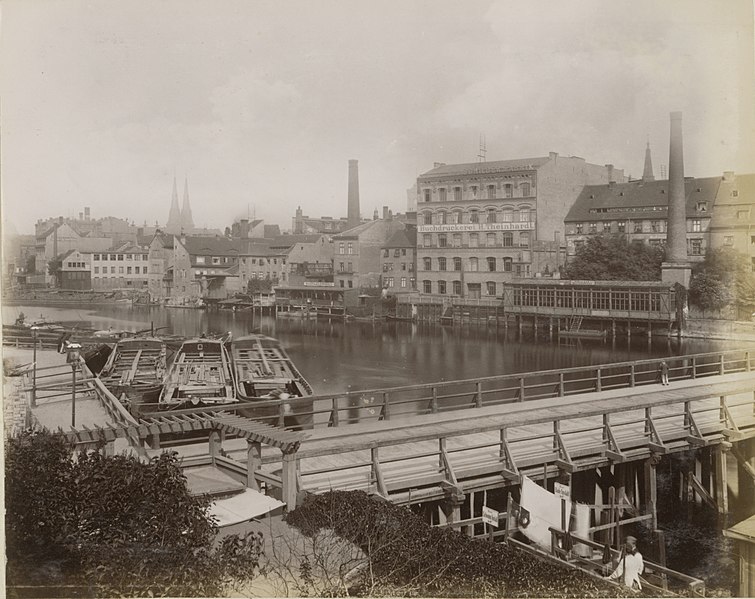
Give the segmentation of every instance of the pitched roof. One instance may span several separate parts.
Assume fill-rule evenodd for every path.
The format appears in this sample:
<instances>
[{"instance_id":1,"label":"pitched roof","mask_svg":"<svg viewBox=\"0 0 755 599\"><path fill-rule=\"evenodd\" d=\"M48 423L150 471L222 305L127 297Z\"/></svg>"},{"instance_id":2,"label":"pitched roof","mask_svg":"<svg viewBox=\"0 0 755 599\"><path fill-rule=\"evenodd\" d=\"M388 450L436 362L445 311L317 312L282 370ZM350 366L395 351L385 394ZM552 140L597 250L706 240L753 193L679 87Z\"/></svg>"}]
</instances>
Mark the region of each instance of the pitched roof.
<instances>
[{"instance_id":1,"label":"pitched roof","mask_svg":"<svg viewBox=\"0 0 755 599\"><path fill-rule=\"evenodd\" d=\"M230 239L223 237L189 236L180 238L180 241L184 246L190 255L212 255L216 256L229 255L239 255L241 247L237 240Z\"/></svg>"},{"instance_id":2,"label":"pitched roof","mask_svg":"<svg viewBox=\"0 0 755 599\"><path fill-rule=\"evenodd\" d=\"M270 241L270 247L277 248L288 248L299 243L316 243L321 239L322 235L320 234L292 234L288 235L282 235L274 237Z\"/></svg>"},{"instance_id":3,"label":"pitched roof","mask_svg":"<svg viewBox=\"0 0 755 599\"><path fill-rule=\"evenodd\" d=\"M450 175L484 173L501 171L531 169L538 168L549 161L549 157L538 157L534 158L528 158L508 160L455 164L444 164L436 167L427 172L420 175L420 178Z\"/></svg>"},{"instance_id":4,"label":"pitched roof","mask_svg":"<svg viewBox=\"0 0 755 599\"><path fill-rule=\"evenodd\" d=\"M565 222L612 220L619 218L637 219L644 218L667 218L669 180L643 181L639 180L626 183L591 185L585 186L565 218ZM708 212L712 209L721 179L719 176L708 178L685 178L686 211L688 217L699 213L695 210L699 201L708 202Z\"/></svg>"},{"instance_id":5,"label":"pitched roof","mask_svg":"<svg viewBox=\"0 0 755 599\"><path fill-rule=\"evenodd\" d=\"M264 237L269 238L280 236L280 229L279 225L264 225Z\"/></svg>"},{"instance_id":6,"label":"pitched roof","mask_svg":"<svg viewBox=\"0 0 755 599\"><path fill-rule=\"evenodd\" d=\"M412 228L408 230L399 230L388 240L384 247L387 248L401 248L416 247L416 229Z\"/></svg>"}]
</instances>

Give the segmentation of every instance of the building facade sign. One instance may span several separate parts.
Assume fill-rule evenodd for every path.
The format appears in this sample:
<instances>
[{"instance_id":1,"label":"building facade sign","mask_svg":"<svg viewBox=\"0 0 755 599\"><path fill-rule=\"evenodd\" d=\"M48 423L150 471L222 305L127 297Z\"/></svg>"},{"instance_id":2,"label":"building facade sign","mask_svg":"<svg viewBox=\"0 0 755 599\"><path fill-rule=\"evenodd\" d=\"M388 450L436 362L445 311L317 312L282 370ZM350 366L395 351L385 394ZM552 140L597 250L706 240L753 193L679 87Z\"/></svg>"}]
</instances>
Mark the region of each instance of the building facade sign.
<instances>
[{"instance_id":1,"label":"building facade sign","mask_svg":"<svg viewBox=\"0 0 755 599\"><path fill-rule=\"evenodd\" d=\"M530 221L528 222L513 222L491 223L444 224L438 225L418 225L418 233L445 232L478 232L501 231L521 231L534 230L536 222Z\"/></svg>"},{"instance_id":2,"label":"building facade sign","mask_svg":"<svg viewBox=\"0 0 755 599\"><path fill-rule=\"evenodd\" d=\"M335 287L335 282L314 282L306 281L302 284L307 287Z\"/></svg>"}]
</instances>

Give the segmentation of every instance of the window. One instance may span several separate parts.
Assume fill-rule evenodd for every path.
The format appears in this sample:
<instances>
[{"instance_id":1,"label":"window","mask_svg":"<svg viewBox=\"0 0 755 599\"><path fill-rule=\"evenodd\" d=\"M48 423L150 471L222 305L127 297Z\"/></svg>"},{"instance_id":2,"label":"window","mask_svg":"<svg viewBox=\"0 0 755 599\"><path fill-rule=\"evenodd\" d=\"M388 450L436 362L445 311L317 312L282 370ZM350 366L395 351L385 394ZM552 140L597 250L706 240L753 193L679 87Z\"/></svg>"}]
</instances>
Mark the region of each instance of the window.
<instances>
[{"instance_id":1,"label":"window","mask_svg":"<svg viewBox=\"0 0 755 599\"><path fill-rule=\"evenodd\" d=\"M494 257L487 257L488 271L493 272L495 272L496 268L496 258Z\"/></svg>"},{"instance_id":2,"label":"window","mask_svg":"<svg viewBox=\"0 0 755 599\"><path fill-rule=\"evenodd\" d=\"M459 296L461 295L461 291L462 287L461 282L462 281L456 280L452 282L452 293ZM755 264L753 267L754 271L755 269Z\"/></svg>"},{"instance_id":3,"label":"window","mask_svg":"<svg viewBox=\"0 0 755 599\"><path fill-rule=\"evenodd\" d=\"M395 249L394 252L394 257L400 257L401 253L402 252L398 249Z\"/></svg>"},{"instance_id":4,"label":"window","mask_svg":"<svg viewBox=\"0 0 755 599\"><path fill-rule=\"evenodd\" d=\"M432 245L432 238L430 234L423 234L423 246L426 247L431 247Z\"/></svg>"},{"instance_id":5,"label":"window","mask_svg":"<svg viewBox=\"0 0 755 599\"><path fill-rule=\"evenodd\" d=\"M354 272L353 268L353 264L352 262L348 262L347 265L348 272Z\"/></svg>"},{"instance_id":6,"label":"window","mask_svg":"<svg viewBox=\"0 0 755 599\"><path fill-rule=\"evenodd\" d=\"M652 221L651 222L651 232L656 233L660 231L660 221L654 220Z\"/></svg>"},{"instance_id":7,"label":"window","mask_svg":"<svg viewBox=\"0 0 755 599\"><path fill-rule=\"evenodd\" d=\"M477 272L478 270L478 258L476 257L471 257L469 260L469 270L472 272Z\"/></svg>"},{"instance_id":8,"label":"window","mask_svg":"<svg viewBox=\"0 0 755 599\"><path fill-rule=\"evenodd\" d=\"M453 260L453 270L456 271L461 271L462 263L462 261L460 257L455 257L451 260Z\"/></svg>"},{"instance_id":9,"label":"window","mask_svg":"<svg viewBox=\"0 0 755 599\"><path fill-rule=\"evenodd\" d=\"M496 283L492 281L488 281L486 284L487 291L487 295L491 296L495 296L496 294Z\"/></svg>"},{"instance_id":10,"label":"window","mask_svg":"<svg viewBox=\"0 0 755 599\"><path fill-rule=\"evenodd\" d=\"M423 213L423 224L427 225L431 225L432 223L432 213L428 211L427 211Z\"/></svg>"},{"instance_id":11,"label":"window","mask_svg":"<svg viewBox=\"0 0 755 599\"><path fill-rule=\"evenodd\" d=\"M446 188L440 188L439 191L439 201L443 202L447 201L447 192Z\"/></svg>"},{"instance_id":12,"label":"window","mask_svg":"<svg viewBox=\"0 0 755 599\"><path fill-rule=\"evenodd\" d=\"M345 244L346 243L343 242L339 243L339 254L343 255L344 253L345 255ZM252 262L253 264L257 262L253 258Z\"/></svg>"},{"instance_id":13,"label":"window","mask_svg":"<svg viewBox=\"0 0 755 599\"><path fill-rule=\"evenodd\" d=\"M406 288L407 280L407 278L405 277L401 277L400 282L400 287L402 288Z\"/></svg>"},{"instance_id":14,"label":"window","mask_svg":"<svg viewBox=\"0 0 755 599\"><path fill-rule=\"evenodd\" d=\"M469 247L475 248L479 246L479 238L477 233L471 233L469 236Z\"/></svg>"},{"instance_id":15,"label":"window","mask_svg":"<svg viewBox=\"0 0 755 599\"><path fill-rule=\"evenodd\" d=\"M575 233L578 234L582 234L583 232L583 223L576 223L575 226Z\"/></svg>"},{"instance_id":16,"label":"window","mask_svg":"<svg viewBox=\"0 0 755 599\"><path fill-rule=\"evenodd\" d=\"M445 234L439 234L438 237L438 247L444 248L447 247L447 235Z\"/></svg>"},{"instance_id":17,"label":"window","mask_svg":"<svg viewBox=\"0 0 755 599\"><path fill-rule=\"evenodd\" d=\"M520 210L519 217L519 221L522 222L529 222L530 220L530 212L529 208L523 208L521 209Z\"/></svg>"},{"instance_id":18,"label":"window","mask_svg":"<svg viewBox=\"0 0 755 599\"><path fill-rule=\"evenodd\" d=\"M117 260L119 261L123 261L124 259L124 255L122 254L118 254L117 256Z\"/></svg>"},{"instance_id":19,"label":"window","mask_svg":"<svg viewBox=\"0 0 755 599\"><path fill-rule=\"evenodd\" d=\"M353 288L353 282L352 280L348 280L348 288Z\"/></svg>"},{"instance_id":20,"label":"window","mask_svg":"<svg viewBox=\"0 0 755 599\"><path fill-rule=\"evenodd\" d=\"M394 285L394 277L388 277L387 279L387 283L388 287L393 287Z\"/></svg>"},{"instance_id":21,"label":"window","mask_svg":"<svg viewBox=\"0 0 755 599\"><path fill-rule=\"evenodd\" d=\"M733 190L731 193L732 197L738 197L738 190Z\"/></svg>"},{"instance_id":22,"label":"window","mask_svg":"<svg viewBox=\"0 0 755 599\"><path fill-rule=\"evenodd\" d=\"M429 280L424 280L423 283L423 292L428 294L432 293L432 282Z\"/></svg>"},{"instance_id":23,"label":"window","mask_svg":"<svg viewBox=\"0 0 755 599\"><path fill-rule=\"evenodd\" d=\"M446 270L447 262L445 257L442 257L438 258L438 270L440 271L444 271Z\"/></svg>"},{"instance_id":24,"label":"window","mask_svg":"<svg viewBox=\"0 0 755 599\"><path fill-rule=\"evenodd\" d=\"M505 197L508 198L512 198L513 196L513 188L512 184L506 184L504 185L504 189Z\"/></svg>"},{"instance_id":25,"label":"window","mask_svg":"<svg viewBox=\"0 0 755 599\"><path fill-rule=\"evenodd\" d=\"M529 247L530 243L530 233L528 232L520 232L519 235L519 246L522 247Z\"/></svg>"},{"instance_id":26,"label":"window","mask_svg":"<svg viewBox=\"0 0 755 599\"><path fill-rule=\"evenodd\" d=\"M111 266L111 274L115 274L116 270L116 267L115 266Z\"/></svg>"},{"instance_id":27,"label":"window","mask_svg":"<svg viewBox=\"0 0 755 599\"><path fill-rule=\"evenodd\" d=\"M502 237L503 243L503 247L512 247L513 245L513 234L514 233L506 231L508 232L504 232Z\"/></svg>"},{"instance_id":28,"label":"window","mask_svg":"<svg viewBox=\"0 0 755 599\"><path fill-rule=\"evenodd\" d=\"M148 268L145 264L142 269L143 274L148 274Z\"/></svg>"},{"instance_id":29,"label":"window","mask_svg":"<svg viewBox=\"0 0 755 599\"><path fill-rule=\"evenodd\" d=\"M135 268L134 266L135 272L135 274L140 274L140 268L141 268L140 266L136 266Z\"/></svg>"},{"instance_id":30,"label":"window","mask_svg":"<svg viewBox=\"0 0 755 599\"><path fill-rule=\"evenodd\" d=\"M132 267L130 266L128 266L126 272L126 274L132 274Z\"/></svg>"},{"instance_id":31,"label":"window","mask_svg":"<svg viewBox=\"0 0 755 599\"><path fill-rule=\"evenodd\" d=\"M755 272L755 257L753 257L751 258L752 266L752 272Z\"/></svg>"},{"instance_id":32,"label":"window","mask_svg":"<svg viewBox=\"0 0 755 599\"><path fill-rule=\"evenodd\" d=\"M749 217L749 211L747 210L738 210L737 213L737 219L740 220L747 220Z\"/></svg>"},{"instance_id":33,"label":"window","mask_svg":"<svg viewBox=\"0 0 755 599\"><path fill-rule=\"evenodd\" d=\"M423 258L423 266L425 271L429 271L432 270L432 261L430 257L427 257Z\"/></svg>"},{"instance_id":34,"label":"window","mask_svg":"<svg viewBox=\"0 0 755 599\"><path fill-rule=\"evenodd\" d=\"M603 232L606 233L610 233L611 231L611 223L609 222L604 222L603 225Z\"/></svg>"},{"instance_id":35,"label":"window","mask_svg":"<svg viewBox=\"0 0 755 599\"><path fill-rule=\"evenodd\" d=\"M96 266L94 268L94 274L99 274L99 268L100 267Z\"/></svg>"},{"instance_id":36,"label":"window","mask_svg":"<svg viewBox=\"0 0 755 599\"><path fill-rule=\"evenodd\" d=\"M474 186L471 186L472 197L476 199L478 194L478 188L476 185L472 185Z\"/></svg>"},{"instance_id":37,"label":"window","mask_svg":"<svg viewBox=\"0 0 755 599\"><path fill-rule=\"evenodd\" d=\"M339 283L340 283L340 287L343 288L344 286L344 280L340 280Z\"/></svg>"},{"instance_id":38,"label":"window","mask_svg":"<svg viewBox=\"0 0 755 599\"><path fill-rule=\"evenodd\" d=\"M495 209L488 209L487 212L487 223L496 223L496 213Z\"/></svg>"},{"instance_id":39,"label":"window","mask_svg":"<svg viewBox=\"0 0 755 599\"><path fill-rule=\"evenodd\" d=\"M126 256L126 260L132 260L133 258L132 254L127 254Z\"/></svg>"},{"instance_id":40,"label":"window","mask_svg":"<svg viewBox=\"0 0 755 599\"><path fill-rule=\"evenodd\" d=\"M724 245L729 246L733 246L734 242L734 240L733 236L725 236L724 239Z\"/></svg>"},{"instance_id":41,"label":"window","mask_svg":"<svg viewBox=\"0 0 755 599\"><path fill-rule=\"evenodd\" d=\"M431 190L427 189L425 189L424 192L424 201L426 202L430 202L431 200Z\"/></svg>"},{"instance_id":42,"label":"window","mask_svg":"<svg viewBox=\"0 0 755 599\"><path fill-rule=\"evenodd\" d=\"M354 253L353 243L352 242L348 242L347 247L347 253L350 255Z\"/></svg>"},{"instance_id":43,"label":"window","mask_svg":"<svg viewBox=\"0 0 755 599\"><path fill-rule=\"evenodd\" d=\"M401 262L401 269L402 271L406 271L406 264L405 262Z\"/></svg>"},{"instance_id":44,"label":"window","mask_svg":"<svg viewBox=\"0 0 755 599\"><path fill-rule=\"evenodd\" d=\"M589 232L590 234L594 234L597 233L597 224L596 222L593 222L589 223Z\"/></svg>"},{"instance_id":45,"label":"window","mask_svg":"<svg viewBox=\"0 0 755 599\"><path fill-rule=\"evenodd\" d=\"M701 230L701 221L696 219L692 221L692 231L695 232L700 232Z\"/></svg>"},{"instance_id":46,"label":"window","mask_svg":"<svg viewBox=\"0 0 755 599\"><path fill-rule=\"evenodd\" d=\"M384 263L383 266L383 272L393 271L393 263Z\"/></svg>"},{"instance_id":47,"label":"window","mask_svg":"<svg viewBox=\"0 0 755 599\"><path fill-rule=\"evenodd\" d=\"M462 222L462 210L458 210L453 213L452 214L452 224L461 224Z\"/></svg>"},{"instance_id":48,"label":"window","mask_svg":"<svg viewBox=\"0 0 755 599\"><path fill-rule=\"evenodd\" d=\"M462 238L461 234L457 233L456 233L452 235L452 246L457 248L462 246Z\"/></svg>"},{"instance_id":49,"label":"window","mask_svg":"<svg viewBox=\"0 0 755 599\"><path fill-rule=\"evenodd\" d=\"M100 255L98 254L93 254L93 260L98 261L100 260Z\"/></svg>"},{"instance_id":50,"label":"window","mask_svg":"<svg viewBox=\"0 0 755 599\"><path fill-rule=\"evenodd\" d=\"M438 223L441 224L447 224L447 212L443 211L441 211L438 216Z\"/></svg>"},{"instance_id":51,"label":"window","mask_svg":"<svg viewBox=\"0 0 755 599\"><path fill-rule=\"evenodd\" d=\"M496 234L494 233L487 233L486 236L486 243L487 247L495 247L496 243Z\"/></svg>"},{"instance_id":52,"label":"window","mask_svg":"<svg viewBox=\"0 0 755 599\"><path fill-rule=\"evenodd\" d=\"M117 260L117 258L115 254L110 254L110 260L113 261Z\"/></svg>"},{"instance_id":53,"label":"window","mask_svg":"<svg viewBox=\"0 0 755 599\"><path fill-rule=\"evenodd\" d=\"M384 249L383 253L383 257L388 257L389 255L389 251L388 249Z\"/></svg>"},{"instance_id":54,"label":"window","mask_svg":"<svg viewBox=\"0 0 755 599\"><path fill-rule=\"evenodd\" d=\"M707 210L707 202L698 202L696 206L696 210L700 212L706 212Z\"/></svg>"},{"instance_id":55,"label":"window","mask_svg":"<svg viewBox=\"0 0 755 599\"><path fill-rule=\"evenodd\" d=\"M634 232L637 233L642 233L643 231L643 225L642 221L635 221L634 224Z\"/></svg>"},{"instance_id":56,"label":"window","mask_svg":"<svg viewBox=\"0 0 755 599\"><path fill-rule=\"evenodd\" d=\"M438 293L441 294L446 294L446 281L442 280L438 280Z\"/></svg>"},{"instance_id":57,"label":"window","mask_svg":"<svg viewBox=\"0 0 755 599\"><path fill-rule=\"evenodd\" d=\"M752 235L751 238L751 245L755 245L755 235Z\"/></svg>"},{"instance_id":58,"label":"window","mask_svg":"<svg viewBox=\"0 0 755 599\"><path fill-rule=\"evenodd\" d=\"M462 198L462 188L460 187L455 187L454 190L454 200L459 202Z\"/></svg>"},{"instance_id":59,"label":"window","mask_svg":"<svg viewBox=\"0 0 755 599\"><path fill-rule=\"evenodd\" d=\"M406 256L406 248L402 248L401 251L401 256ZM284 262L285 264L285 259Z\"/></svg>"},{"instance_id":60,"label":"window","mask_svg":"<svg viewBox=\"0 0 755 599\"><path fill-rule=\"evenodd\" d=\"M693 255L698 256L702 254L702 239L690 239L690 254Z\"/></svg>"},{"instance_id":61,"label":"window","mask_svg":"<svg viewBox=\"0 0 755 599\"><path fill-rule=\"evenodd\" d=\"M503 271L506 272L511 272L512 268L513 261L512 258L504 258L502 259L503 263Z\"/></svg>"},{"instance_id":62,"label":"window","mask_svg":"<svg viewBox=\"0 0 755 599\"><path fill-rule=\"evenodd\" d=\"M522 183L521 188L522 186L522 196L525 197L529 197L530 195L530 184L528 183Z\"/></svg>"},{"instance_id":63,"label":"window","mask_svg":"<svg viewBox=\"0 0 755 599\"><path fill-rule=\"evenodd\" d=\"M488 199L495 199L496 195L496 192L495 185L488 185L487 190L487 195Z\"/></svg>"},{"instance_id":64,"label":"window","mask_svg":"<svg viewBox=\"0 0 755 599\"><path fill-rule=\"evenodd\" d=\"M513 222L513 211L509 208L504 208L502 214L502 222Z\"/></svg>"},{"instance_id":65,"label":"window","mask_svg":"<svg viewBox=\"0 0 755 599\"><path fill-rule=\"evenodd\" d=\"M479 221L479 214L477 210L470 210L469 215L469 222L472 223L478 223Z\"/></svg>"},{"instance_id":66,"label":"window","mask_svg":"<svg viewBox=\"0 0 755 599\"><path fill-rule=\"evenodd\" d=\"M124 267L122 266L120 266L118 271L119 274L123 274L124 272Z\"/></svg>"},{"instance_id":67,"label":"window","mask_svg":"<svg viewBox=\"0 0 755 599\"><path fill-rule=\"evenodd\" d=\"M345 264L344 262L340 262L339 265L339 271L341 272L345 272Z\"/></svg>"},{"instance_id":68,"label":"window","mask_svg":"<svg viewBox=\"0 0 755 599\"><path fill-rule=\"evenodd\" d=\"M212 264L215 265L219 265L221 262L220 257L212 257Z\"/></svg>"}]
</instances>

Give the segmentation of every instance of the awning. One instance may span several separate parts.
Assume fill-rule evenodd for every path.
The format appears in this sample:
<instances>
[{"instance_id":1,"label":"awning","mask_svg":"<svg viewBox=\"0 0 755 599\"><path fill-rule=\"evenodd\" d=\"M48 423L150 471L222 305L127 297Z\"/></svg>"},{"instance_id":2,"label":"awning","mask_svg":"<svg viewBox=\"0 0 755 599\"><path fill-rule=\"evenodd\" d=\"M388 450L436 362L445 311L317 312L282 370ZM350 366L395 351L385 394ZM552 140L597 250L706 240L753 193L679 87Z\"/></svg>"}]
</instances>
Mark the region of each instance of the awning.
<instances>
[{"instance_id":1,"label":"awning","mask_svg":"<svg viewBox=\"0 0 755 599\"><path fill-rule=\"evenodd\" d=\"M245 522L273 511L285 505L283 502L251 489L247 489L243 492L224 499L217 500L211 504L209 511L211 516L215 517L219 528Z\"/></svg>"}]
</instances>

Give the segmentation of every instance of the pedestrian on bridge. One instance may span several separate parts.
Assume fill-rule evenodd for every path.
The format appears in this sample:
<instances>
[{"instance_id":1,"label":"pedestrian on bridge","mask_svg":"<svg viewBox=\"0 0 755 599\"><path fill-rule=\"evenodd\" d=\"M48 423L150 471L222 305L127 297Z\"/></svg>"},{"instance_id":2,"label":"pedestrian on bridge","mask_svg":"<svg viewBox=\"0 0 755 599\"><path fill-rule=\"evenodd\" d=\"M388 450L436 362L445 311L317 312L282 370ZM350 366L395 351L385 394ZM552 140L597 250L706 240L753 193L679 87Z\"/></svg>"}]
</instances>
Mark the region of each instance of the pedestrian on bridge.
<instances>
[{"instance_id":1,"label":"pedestrian on bridge","mask_svg":"<svg viewBox=\"0 0 755 599\"><path fill-rule=\"evenodd\" d=\"M619 559L619 562L613 573L606 578L609 580L619 580L624 585L634 590L641 590L640 576L644 569L644 562L641 554L637 548L637 539L633 536L627 536L625 540L625 544Z\"/></svg>"},{"instance_id":2,"label":"pedestrian on bridge","mask_svg":"<svg viewBox=\"0 0 755 599\"><path fill-rule=\"evenodd\" d=\"M669 385L669 367L666 361L662 360L658 367L658 371L662 386L663 385Z\"/></svg>"}]
</instances>

